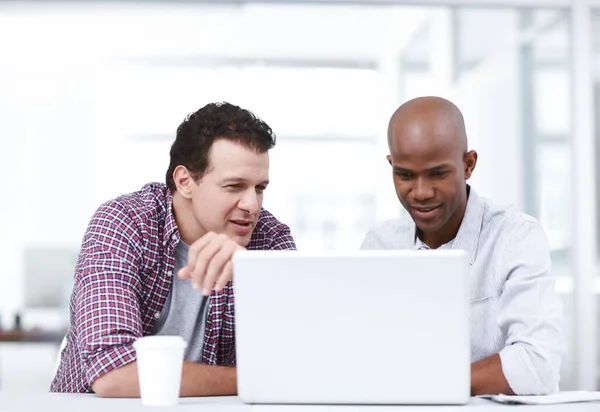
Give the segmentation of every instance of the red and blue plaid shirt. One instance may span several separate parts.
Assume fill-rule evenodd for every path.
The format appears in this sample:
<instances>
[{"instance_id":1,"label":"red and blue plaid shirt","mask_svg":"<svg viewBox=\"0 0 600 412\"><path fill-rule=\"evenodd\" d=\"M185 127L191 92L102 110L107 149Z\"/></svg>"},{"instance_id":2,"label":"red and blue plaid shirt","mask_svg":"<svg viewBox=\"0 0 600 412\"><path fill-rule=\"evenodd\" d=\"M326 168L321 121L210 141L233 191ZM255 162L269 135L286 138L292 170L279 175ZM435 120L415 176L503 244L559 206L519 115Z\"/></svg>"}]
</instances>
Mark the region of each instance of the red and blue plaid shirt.
<instances>
[{"instance_id":1,"label":"red and blue plaid shirt","mask_svg":"<svg viewBox=\"0 0 600 412\"><path fill-rule=\"evenodd\" d=\"M51 392L91 392L91 384L100 376L135 360L136 354L132 344L139 337L151 334L154 323L160 315L172 284L175 261L174 252L180 238L172 209L172 195L164 184L152 183L146 185L139 191L119 197L102 205L93 216L85 234L74 274L74 287L70 304L71 324L66 337L66 346L62 353L60 365L50 388ZM202 364L235 366L234 303L233 286L230 282L221 293L213 293L209 299L202 358ZM296 248L289 228L263 209L247 248L253 250L280 250Z\"/></svg>"}]
</instances>

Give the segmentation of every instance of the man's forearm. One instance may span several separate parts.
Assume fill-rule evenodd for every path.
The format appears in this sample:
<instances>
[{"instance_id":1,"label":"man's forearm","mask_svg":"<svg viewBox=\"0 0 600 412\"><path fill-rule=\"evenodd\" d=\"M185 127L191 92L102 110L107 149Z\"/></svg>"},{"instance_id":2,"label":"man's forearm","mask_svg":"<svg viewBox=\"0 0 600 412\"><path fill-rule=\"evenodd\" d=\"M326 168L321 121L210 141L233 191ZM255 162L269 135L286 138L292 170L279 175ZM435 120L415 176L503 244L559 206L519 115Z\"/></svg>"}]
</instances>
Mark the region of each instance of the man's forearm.
<instances>
[{"instance_id":1,"label":"man's forearm","mask_svg":"<svg viewBox=\"0 0 600 412\"><path fill-rule=\"evenodd\" d=\"M502 370L500 355L496 354L471 364L471 395L492 394L514 394L507 381Z\"/></svg>"},{"instance_id":2,"label":"man's forearm","mask_svg":"<svg viewBox=\"0 0 600 412\"><path fill-rule=\"evenodd\" d=\"M210 396L233 395L237 394L237 382L236 369L231 367L211 366L189 362L184 362L182 375L180 396L184 397L195 396ZM98 396L109 398L131 398L140 397L137 363L133 362L111 371L100 377L92 384L92 388Z\"/></svg>"},{"instance_id":3,"label":"man's forearm","mask_svg":"<svg viewBox=\"0 0 600 412\"><path fill-rule=\"evenodd\" d=\"M216 366L210 366L188 362L184 362L181 389L181 396L214 396L237 395L237 379L236 368L232 367Z\"/></svg>"}]
</instances>

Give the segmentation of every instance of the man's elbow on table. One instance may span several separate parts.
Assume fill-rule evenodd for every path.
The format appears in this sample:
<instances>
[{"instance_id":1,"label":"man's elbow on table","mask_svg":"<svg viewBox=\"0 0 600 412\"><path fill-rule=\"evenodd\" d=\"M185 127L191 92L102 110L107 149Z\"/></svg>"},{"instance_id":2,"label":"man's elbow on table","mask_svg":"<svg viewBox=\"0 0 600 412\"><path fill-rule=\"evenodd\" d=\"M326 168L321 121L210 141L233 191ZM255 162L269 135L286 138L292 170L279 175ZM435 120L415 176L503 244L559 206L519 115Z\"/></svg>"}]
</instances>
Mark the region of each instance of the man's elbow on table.
<instances>
[{"instance_id":1,"label":"man's elbow on table","mask_svg":"<svg viewBox=\"0 0 600 412\"><path fill-rule=\"evenodd\" d=\"M553 361L547 358L541 358L536 360L535 367L540 384L538 392L531 395L544 395L556 392L559 390L560 373L560 361Z\"/></svg>"},{"instance_id":2,"label":"man's elbow on table","mask_svg":"<svg viewBox=\"0 0 600 412\"><path fill-rule=\"evenodd\" d=\"M512 345L507 347L500 353L504 374L511 388L516 395L544 395L558 391L558 386L560 378L560 355L556 354L542 354L527 350L519 345Z\"/></svg>"},{"instance_id":3,"label":"man's elbow on table","mask_svg":"<svg viewBox=\"0 0 600 412\"><path fill-rule=\"evenodd\" d=\"M114 397L115 388L115 384L109 379L107 375L104 375L99 378L95 380L91 386L94 393L98 396L104 398L110 398Z\"/></svg>"},{"instance_id":4,"label":"man's elbow on table","mask_svg":"<svg viewBox=\"0 0 600 412\"><path fill-rule=\"evenodd\" d=\"M116 369L110 371L97 378L91 385L92 389L99 397L106 398L124 398L139 397L139 386L137 372L137 367L135 362L133 362Z\"/></svg>"}]
</instances>

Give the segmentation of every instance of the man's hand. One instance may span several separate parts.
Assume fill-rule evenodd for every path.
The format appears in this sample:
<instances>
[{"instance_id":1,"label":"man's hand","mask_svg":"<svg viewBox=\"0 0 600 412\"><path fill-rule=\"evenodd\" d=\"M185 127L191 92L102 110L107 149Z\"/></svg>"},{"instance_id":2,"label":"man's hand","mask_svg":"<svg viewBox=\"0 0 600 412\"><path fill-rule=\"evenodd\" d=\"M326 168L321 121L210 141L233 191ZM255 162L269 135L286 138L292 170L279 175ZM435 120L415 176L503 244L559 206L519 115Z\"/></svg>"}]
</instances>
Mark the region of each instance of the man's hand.
<instances>
[{"instance_id":1,"label":"man's hand","mask_svg":"<svg viewBox=\"0 0 600 412\"><path fill-rule=\"evenodd\" d=\"M514 395L514 394L502 370L502 364L499 354L495 354L471 364L471 395L473 396L485 394L501 394Z\"/></svg>"},{"instance_id":2,"label":"man's hand","mask_svg":"<svg viewBox=\"0 0 600 412\"><path fill-rule=\"evenodd\" d=\"M233 274L232 257L236 251L245 249L226 235L209 232L192 244L189 249L187 265L179 270L178 276L183 279L191 279L194 289L202 289L202 293L208 297L214 288L219 293L227 283L232 280Z\"/></svg>"}]
</instances>

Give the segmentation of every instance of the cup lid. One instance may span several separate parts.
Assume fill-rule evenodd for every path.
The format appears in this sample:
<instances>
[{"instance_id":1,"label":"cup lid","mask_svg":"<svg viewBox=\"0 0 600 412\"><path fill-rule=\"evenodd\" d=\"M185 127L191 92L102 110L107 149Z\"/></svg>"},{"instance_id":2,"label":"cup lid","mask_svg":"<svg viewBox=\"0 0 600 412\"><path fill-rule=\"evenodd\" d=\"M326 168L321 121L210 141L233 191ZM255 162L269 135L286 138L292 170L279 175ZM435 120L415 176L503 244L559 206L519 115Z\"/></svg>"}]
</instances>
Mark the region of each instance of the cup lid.
<instances>
[{"instance_id":1,"label":"cup lid","mask_svg":"<svg viewBox=\"0 0 600 412\"><path fill-rule=\"evenodd\" d=\"M150 349L173 348L186 348L187 344L184 339L180 336L162 336L145 336L137 339L133 344L133 345L136 350L141 349Z\"/></svg>"}]
</instances>

